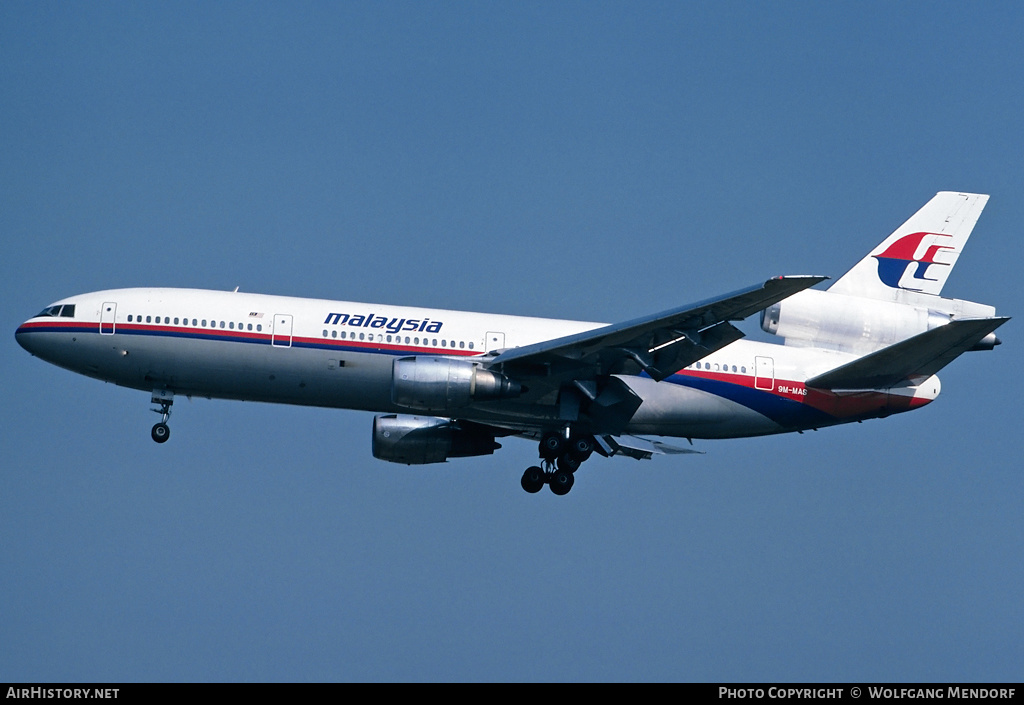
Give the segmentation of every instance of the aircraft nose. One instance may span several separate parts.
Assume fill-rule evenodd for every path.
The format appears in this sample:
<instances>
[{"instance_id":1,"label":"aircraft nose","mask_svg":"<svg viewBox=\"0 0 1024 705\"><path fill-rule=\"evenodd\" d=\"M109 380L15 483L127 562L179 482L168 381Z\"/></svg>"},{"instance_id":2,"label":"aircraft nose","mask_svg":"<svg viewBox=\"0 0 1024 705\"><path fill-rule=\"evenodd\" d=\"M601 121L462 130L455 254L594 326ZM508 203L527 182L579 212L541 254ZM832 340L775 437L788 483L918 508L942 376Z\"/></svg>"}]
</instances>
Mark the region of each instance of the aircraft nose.
<instances>
[{"instance_id":1,"label":"aircraft nose","mask_svg":"<svg viewBox=\"0 0 1024 705\"><path fill-rule=\"evenodd\" d=\"M18 344L28 352L34 355L36 354L35 347L32 341L33 336L30 333L27 325L29 321L27 321L20 326L19 326L15 333L15 337Z\"/></svg>"}]
</instances>

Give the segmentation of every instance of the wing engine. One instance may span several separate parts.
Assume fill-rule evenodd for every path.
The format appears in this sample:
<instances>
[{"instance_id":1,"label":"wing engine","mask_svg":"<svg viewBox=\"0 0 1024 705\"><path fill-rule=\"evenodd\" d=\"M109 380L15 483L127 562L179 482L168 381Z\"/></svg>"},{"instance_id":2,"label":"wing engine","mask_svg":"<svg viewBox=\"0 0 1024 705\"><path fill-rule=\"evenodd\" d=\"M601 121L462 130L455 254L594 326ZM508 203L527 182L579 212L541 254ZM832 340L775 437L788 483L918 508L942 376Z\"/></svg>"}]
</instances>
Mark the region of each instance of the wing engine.
<instances>
[{"instance_id":1,"label":"wing engine","mask_svg":"<svg viewBox=\"0 0 1024 705\"><path fill-rule=\"evenodd\" d=\"M375 458L391 462L413 465L445 462L449 457L466 457L493 454L494 450L501 447L485 429L443 418L402 415L379 415L374 418L372 442L372 451Z\"/></svg>"},{"instance_id":2,"label":"wing engine","mask_svg":"<svg viewBox=\"0 0 1024 705\"><path fill-rule=\"evenodd\" d=\"M392 400L395 404L413 409L443 413L467 406L472 402L519 397L523 390L520 384L499 373L485 369L478 364L463 360L441 357L418 356L396 359L393 364Z\"/></svg>"}]
</instances>

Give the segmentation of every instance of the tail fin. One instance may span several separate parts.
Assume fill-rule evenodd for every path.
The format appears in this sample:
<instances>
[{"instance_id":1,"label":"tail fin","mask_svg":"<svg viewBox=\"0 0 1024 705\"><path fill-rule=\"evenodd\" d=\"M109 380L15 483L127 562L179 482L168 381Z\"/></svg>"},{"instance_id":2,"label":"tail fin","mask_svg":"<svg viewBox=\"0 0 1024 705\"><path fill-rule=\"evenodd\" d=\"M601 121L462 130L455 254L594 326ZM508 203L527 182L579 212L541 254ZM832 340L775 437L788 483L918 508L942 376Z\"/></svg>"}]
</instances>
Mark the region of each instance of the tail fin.
<instances>
[{"instance_id":1,"label":"tail fin","mask_svg":"<svg viewBox=\"0 0 1024 705\"><path fill-rule=\"evenodd\" d=\"M951 192L940 192L891 235L829 288L830 292L908 304L917 294L939 295L988 200L989 195Z\"/></svg>"},{"instance_id":2,"label":"tail fin","mask_svg":"<svg viewBox=\"0 0 1024 705\"><path fill-rule=\"evenodd\" d=\"M785 338L787 345L813 346L861 354L873 352L948 323L954 319L995 317L995 307L958 299L942 298L940 293L988 200L988 195L941 191L899 228L825 291L807 289L771 306L762 313L761 325L765 331ZM994 334L989 342L980 341L989 347L995 344Z\"/></svg>"}]
</instances>

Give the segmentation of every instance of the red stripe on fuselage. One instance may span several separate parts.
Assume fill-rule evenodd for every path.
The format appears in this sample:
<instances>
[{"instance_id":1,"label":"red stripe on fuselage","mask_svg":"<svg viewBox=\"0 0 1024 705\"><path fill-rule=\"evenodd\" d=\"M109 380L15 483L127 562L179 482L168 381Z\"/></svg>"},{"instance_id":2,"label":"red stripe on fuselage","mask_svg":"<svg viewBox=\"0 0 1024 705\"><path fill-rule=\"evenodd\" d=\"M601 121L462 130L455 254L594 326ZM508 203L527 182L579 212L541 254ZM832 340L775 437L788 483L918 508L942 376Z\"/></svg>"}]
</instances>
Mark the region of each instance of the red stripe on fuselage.
<instances>
[{"instance_id":1,"label":"red stripe on fuselage","mask_svg":"<svg viewBox=\"0 0 1024 705\"><path fill-rule=\"evenodd\" d=\"M241 342L254 342L270 344L272 340L278 341L278 346L286 347L289 336L279 335L275 337L272 333L203 327L125 323L116 323L115 333L128 334L135 333L221 339L227 338ZM363 350L367 352L386 351L393 353L432 354L451 356L477 356L484 353L477 351L451 348L427 347L370 341L294 336L290 337L292 345L296 345L353 350ZM99 321L63 321L55 320L29 321L19 327L18 332L29 330L49 330L58 329L62 332L98 333Z\"/></svg>"},{"instance_id":2,"label":"red stripe on fuselage","mask_svg":"<svg viewBox=\"0 0 1024 705\"><path fill-rule=\"evenodd\" d=\"M838 393L828 390L809 388L802 381L775 379L772 390L756 387L754 375L690 370L680 370L677 375L713 380L743 387L799 403L839 419L875 415L882 412L897 413L921 407L929 403L931 399L908 395L896 394L881 390L871 390Z\"/></svg>"}]
</instances>

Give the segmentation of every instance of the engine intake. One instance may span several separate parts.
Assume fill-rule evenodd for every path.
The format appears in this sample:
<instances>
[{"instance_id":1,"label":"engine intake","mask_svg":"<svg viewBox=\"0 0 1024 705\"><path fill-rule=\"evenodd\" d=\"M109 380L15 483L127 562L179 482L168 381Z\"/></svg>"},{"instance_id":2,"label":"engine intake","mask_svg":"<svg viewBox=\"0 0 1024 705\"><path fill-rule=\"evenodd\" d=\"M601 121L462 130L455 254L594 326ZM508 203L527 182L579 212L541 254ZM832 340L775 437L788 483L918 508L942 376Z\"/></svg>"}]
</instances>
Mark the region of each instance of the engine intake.
<instances>
[{"instance_id":1,"label":"engine intake","mask_svg":"<svg viewBox=\"0 0 1024 705\"><path fill-rule=\"evenodd\" d=\"M396 359L393 364L392 399L395 404L414 409L436 412L446 412L467 406L474 401L484 401L517 397L523 392L521 385L505 376L488 370L473 362L448 358L419 356Z\"/></svg>"},{"instance_id":2,"label":"engine intake","mask_svg":"<svg viewBox=\"0 0 1024 705\"><path fill-rule=\"evenodd\" d=\"M492 454L500 446L492 435L479 431L460 428L457 422L441 418L404 415L379 415L374 418L372 444L373 457L391 462L413 465L445 462L449 457L467 457Z\"/></svg>"}]
</instances>

